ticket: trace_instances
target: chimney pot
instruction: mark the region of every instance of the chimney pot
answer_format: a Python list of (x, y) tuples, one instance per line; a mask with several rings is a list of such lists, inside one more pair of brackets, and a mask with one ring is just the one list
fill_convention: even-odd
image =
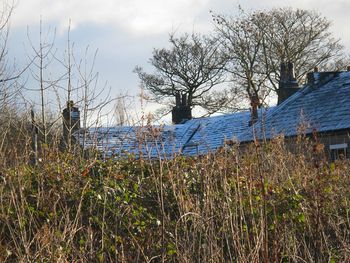
[(187, 106), (187, 94), (182, 94), (182, 106)]
[(178, 124), (182, 123), (186, 120), (188, 120), (192, 119), (191, 107), (188, 105), (187, 94), (182, 94), (182, 97), (179, 92), (175, 94), (176, 98), (176, 105), (172, 110), (172, 121), (174, 124)]
[(295, 77), (294, 67), (293, 63), (290, 62), (286, 63), (282, 62), (281, 64), (280, 75), (279, 87), (278, 94), (278, 104), (280, 104), (281, 103), (292, 95), (299, 90), (299, 87), (297, 81)]
[(175, 98), (176, 102), (175, 106), (179, 107), (181, 104), (181, 100), (180, 93), (178, 90), (175, 94)]
[(286, 73), (288, 73), (287, 77), (288, 75), (288, 80), (289, 82), (297, 80), (295, 79), (294, 64), (290, 62), (288, 62), (288, 72)]
[(286, 82), (287, 76), (286, 66), (284, 62), (281, 62), (280, 67), (280, 82)]
[(311, 72), (307, 73), (307, 84), (312, 85), (314, 85), (315, 77), (314, 76), (314, 72)]
[(319, 72), (319, 70), (317, 66), (315, 67), (314, 68), (314, 72)]
[(347, 71), (350, 71), (350, 65), (348, 66), (347, 67)]
[(63, 110), (63, 138), (66, 143), (75, 139), (72, 137), (72, 134), (80, 129), (80, 112), (78, 108), (79, 107), (74, 107), (74, 102), (72, 101), (67, 101), (67, 108)]

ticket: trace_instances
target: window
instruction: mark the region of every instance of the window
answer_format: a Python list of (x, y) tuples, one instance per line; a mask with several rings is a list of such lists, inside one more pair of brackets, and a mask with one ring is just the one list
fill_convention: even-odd
[(347, 158), (348, 154), (348, 149), (347, 151), (348, 145), (347, 143), (342, 143), (344, 144), (336, 144), (330, 145), (330, 149), (331, 157), (332, 161), (340, 159), (343, 159)]

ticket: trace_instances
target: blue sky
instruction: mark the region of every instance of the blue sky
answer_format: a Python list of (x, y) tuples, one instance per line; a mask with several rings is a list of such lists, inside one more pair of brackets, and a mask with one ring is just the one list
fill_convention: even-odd
[[(29, 48), (27, 36), (27, 29), (34, 44), (38, 39), (40, 17), (43, 22), (43, 32), (47, 32), (49, 28), (57, 28), (55, 44), (59, 52), (63, 52), (66, 46), (67, 28), (71, 20), (71, 38), (75, 45), (74, 50), (78, 56), (82, 56), (86, 47), (90, 46), (91, 53), (98, 48), (98, 53), (95, 68), (99, 73), (99, 88), (103, 87), (106, 82), (111, 89), (111, 95), (127, 94), (131, 96), (137, 95), (140, 91), (138, 78), (132, 71), (137, 64), (146, 69), (151, 70), (147, 63), (152, 54), (152, 49), (166, 47), (168, 38), (170, 32), (182, 33), (196, 31), (204, 33), (209, 32), (213, 29), (209, 10), (219, 13), (234, 14), (240, 4), (245, 10), (288, 6), (314, 10), (319, 12), (333, 22), (333, 32), (336, 37), (340, 37), (347, 50), (350, 50), (350, 28), (348, 24), (348, 10), (350, 10), (350, 0), (298, 0), (294, 1), (274, 0), (136, 0), (17, 0), (11, 22), (11, 27), (9, 41), (9, 60), (15, 58), (20, 63), (25, 64), (26, 58)], [(155, 108), (148, 105), (147, 110), (151, 111)]]

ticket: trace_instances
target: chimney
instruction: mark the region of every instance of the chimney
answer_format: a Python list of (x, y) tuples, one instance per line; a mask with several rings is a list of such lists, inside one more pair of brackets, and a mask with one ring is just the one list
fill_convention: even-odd
[(287, 69), (286, 67), (286, 63), (282, 62), (280, 65), (280, 81), (279, 85), (281, 85), (281, 83), (283, 83), (287, 81), (288, 77)]
[(282, 62), (281, 65), (279, 86), (278, 95), (278, 105), (298, 91), (300, 89), (298, 85), (297, 81), (295, 77), (294, 67), (293, 63), (289, 62), (288, 63)]
[(186, 94), (182, 94), (182, 105), (181, 106), (185, 107), (187, 104), (187, 95)]
[[(316, 88), (320, 85), (339, 75), (340, 72), (338, 71), (331, 71), (319, 72), (318, 67), (315, 67), (313, 72), (311, 72), (307, 73), (307, 83), (310, 87), (315, 88)], [(350, 69), (349, 67), (348, 70)]]
[(287, 74), (288, 72), (288, 78), (289, 82), (294, 83), (296, 83), (296, 81), (294, 69), (294, 64), (290, 62), (288, 62), (288, 69)]
[(63, 111), (63, 139), (66, 146), (70, 147), (71, 145), (75, 140), (72, 134), (80, 129), (80, 112), (78, 108), (74, 107), (74, 103), (73, 101), (69, 101), (67, 102), (67, 106)]
[(255, 123), (257, 122), (258, 118), (258, 109), (260, 106), (260, 101), (258, 96), (257, 95), (253, 95), (251, 98), (251, 118), (249, 122), (249, 126), (251, 126)]
[(188, 103), (188, 99), (187, 94), (182, 94), (181, 96), (180, 92), (176, 92), (175, 94), (175, 98), (176, 104), (174, 108), (173, 106), (172, 113), (172, 122), (175, 124), (179, 124), (191, 119), (192, 119), (191, 108), (189, 104)]
[(308, 73), (307, 74), (307, 84), (312, 87), (313, 85), (314, 87), (315, 81), (315, 77), (314, 72), (310, 72)]
[(181, 99), (180, 92), (176, 92), (175, 96), (176, 102), (176, 106), (180, 106), (181, 104)]

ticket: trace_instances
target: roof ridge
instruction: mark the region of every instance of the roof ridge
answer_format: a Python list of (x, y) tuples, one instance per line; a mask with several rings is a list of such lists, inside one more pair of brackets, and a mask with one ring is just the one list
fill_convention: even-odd
[[(281, 111), (291, 103), (302, 96), (304, 96), (317, 89), (336, 79), (340, 76), (340, 74), (336, 74), (331, 77), (330, 78), (325, 80), (318, 83), (313, 86), (308, 83), (307, 83), (299, 90), (284, 101), (279, 105), (276, 105), (275, 109), (265, 117), (267, 119), (271, 118), (271, 116)], [(334, 73), (343, 73), (341, 72), (331, 72)], [(316, 72), (319, 73), (323, 73), (321, 72)]]

